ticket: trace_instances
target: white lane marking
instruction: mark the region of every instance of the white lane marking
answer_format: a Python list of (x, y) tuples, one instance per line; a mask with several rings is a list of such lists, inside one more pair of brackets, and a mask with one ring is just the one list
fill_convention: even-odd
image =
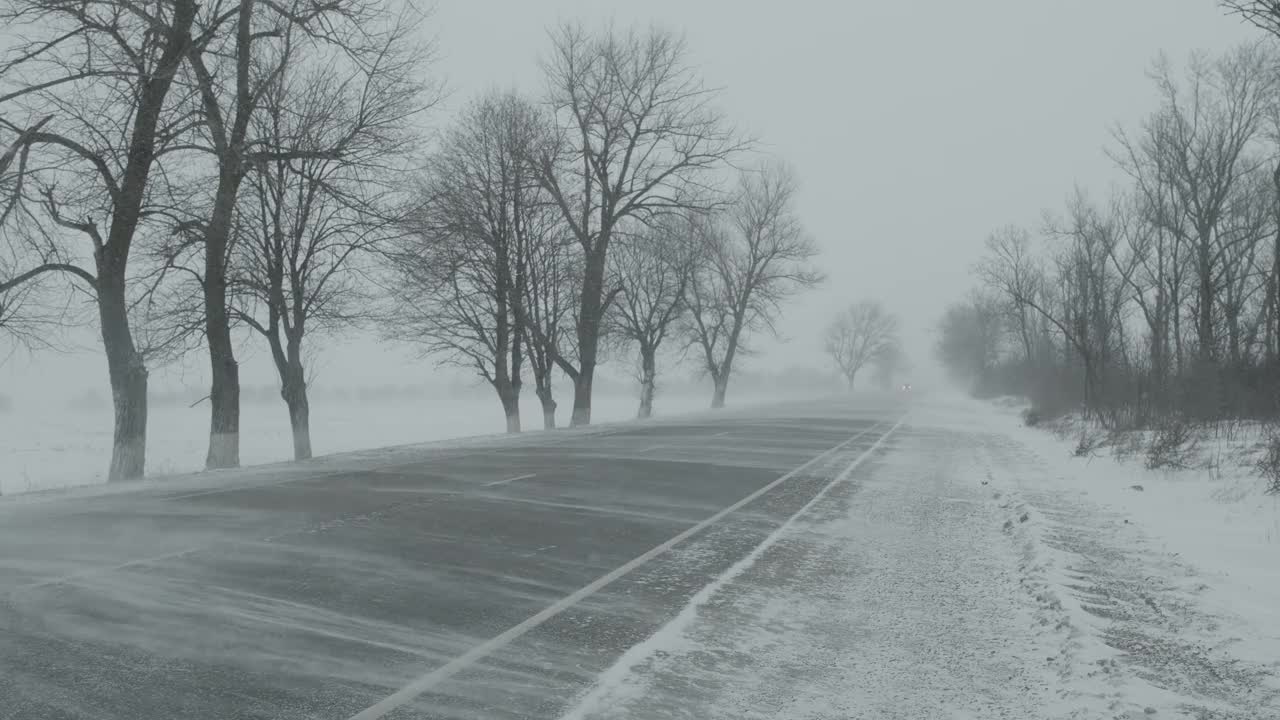
[(713, 437), (717, 437), (715, 438), (724, 437), (730, 434), (730, 431), (726, 431), (724, 432), (717, 433), (713, 435), (711, 436)]
[(485, 483), (483, 484), (487, 487), (509, 484), (509, 483), (530, 478), (536, 477), (536, 473), (531, 473), (504, 479)]
[[(782, 484), (811, 466), (829, 458), (883, 423), (878, 422), (805, 462), (790, 471), (725, 508), (547, 607), (500, 634), (476, 646), (442, 666), (421, 676), (379, 702), (352, 716), (349, 720), (378, 720), (394, 710), (408, 703), (497, 650), (505, 646), (618, 579), (626, 575)], [(875, 447), (902, 422), (901, 418), (896, 425), (878, 440)]]
[[(877, 450), (905, 421), (905, 413), (893, 426), (857, 457), (798, 510), (771, 533), (758, 545), (732, 566), (701, 589), (691, 598), (678, 615), (664, 626), (660, 633), (670, 627), (681, 628), (692, 622), (700, 608), (723, 587), (749, 568), (837, 485), (847, 480), (857, 468)], [(649, 654), (656, 633), (628, 650), (603, 675), (624, 673)], [(596, 700), (601, 687), (598, 683), (571, 708), (560, 720), (578, 720), (591, 702)]]

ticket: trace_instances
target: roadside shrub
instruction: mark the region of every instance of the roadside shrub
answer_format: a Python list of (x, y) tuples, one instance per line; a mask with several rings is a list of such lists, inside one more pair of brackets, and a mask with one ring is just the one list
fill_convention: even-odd
[(1022, 412), (1022, 419), (1025, 426), (1030, 427), (1035, 427), (1041, 424), (1043, 417), (1041, 412), (1033, 407), (1032, 408), (1028, 408)]
[(1078, 457), (1094, 456), (1098, 450), (1106, 444), (1106, 437), (1103, 433), (1095, 431), (1086, 424), (1081, 428), (1081, 432), (1074, 451), (1074, 455)]
[(1266, 442), (1262, 456), (1255, 464), (1256, 469), (1267, 483), (1266, 490), (1269, 494), (1280, 494), (1280, 433), (1273, 433)]
[(1181, 417), (1172, 417), (1162, 422), (1156, 429), (1147, 450), (1146, 467), (1150, 469), (1170, 468), (1175, 469), (1186, 469), (1196, 466), (1199, 450), (1199, 437), (1193, 424)]
[(1144, 438), (1142, 432), (1135, 430), (1113, 430), (1109, 433), (1106, 444), (1110, 446), (1115, 457), (1125, 459), (1140, 455), (1144, 450)]

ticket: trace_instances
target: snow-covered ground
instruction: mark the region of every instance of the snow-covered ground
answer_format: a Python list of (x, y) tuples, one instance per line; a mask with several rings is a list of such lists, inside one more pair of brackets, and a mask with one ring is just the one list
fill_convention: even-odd
[[(111, 449), (112, 413), (108, 403), (73, 410), (60, 404), (26, 403), (0, 414), (0, 495), (103, 483)], [(320, 455), (503, 432), (505, 425), (497, 399), (482, 389), (474, 392), (362, 402), (319, 398), (313, 401), (311, 424), (314, 451)], [(201, 470), (207, 448), (209, 413), (207, 402), (191, 407), (170, 404), (149, 408), (147, 474), (158, 477)], [(292, 459), (292, 445), (287, 413), (282, 402), (244, 403), (241, 418), (241, 464), (254, 465)], [(622, 393), (597, 393), (593, 400), (593, 422), (625, 421), (636, 416), (637, 397)], [(674, 393), (658, 396), (654, 414), (662, 418), (706, 409), (709, 400), (709, 393)], [(523, 422), (527, 430), (541, 429), (541, 412), (531, 392), (522, 401)], [(744, 392), (730, 399), (738, 407), (769, 401), (768, 396)], [(572, 395), (563, 394), (557, 420), (567, 424)]]
[[(1117, 719), (1280, 720), (1280, 498), (1269, 496), (1241, 456), (1248, 439), (1208, 440), (1204, 451), (1221, 459), (1214, 470), (1146, 471), (1140, 458), (1074, 457), (1075, 439), (1021, 426), (1018, 409), (954, 397), (917, 398), (903, 424), (872, 453), (852, 449), (831, 459), (832, 486), (722, 577), (715, 578), (667, 625), (623, 655), (567, 712), (569, 718), (784, 718), (1113, 720)], [(494, 432), (502, 428), (491, 397), (434, 402), (316, 403), (313, 428), (318, 452), (335, 452)], [(5, 492), (92, 481), (105, 465), (110, 426), (105, 414), (0, 414), (0, 457), (20, 471), (3, 474)], [(152, 473), (198, 470), (203, 457), (207, 407), (154, 410), (150, 452)], [(246, 464), (289, 458), (288, 428), (281, 407), (253, 405), (244, 414), (243, 454)], [(632, 396), (601, 394), (595, 408), (597, 421), (626, 420), (635, 413)], [(659, 403), (665, 417), (704, 409), (706, 397), (674, 394)], [(354, 462), (367, 453), (320, 460), (322, 464)], [(738, 396), (739, 406), (768, 398)]]
[(1280, 719), (1280, 498), (1268, 495), (1250, 460), (1257, 435), (1245, 432), (1205, 437), (1198, 451), (1212, 466), (1193, 470), (1147, 470), (1141, 454), (1116, 457), (1107, 449), (1086, 457), (1075, 457), (1076, 438), (1023, 427), (1014, 407), (1005, 406), (988, 418), (991, 485), (1000, 489), (1010, 510), (1029, 519), (1010, 528), (1024, 549), (1020, 568), (1029, 587), (1038, 587), (1050, 606), (1062, 608), (1071, 625), (1072, 692), (1096, 707), (1097, 714), (1154, 710), (1162, 717)]
[(1074, 458), (1070, 441), (1021, 426), (1015, 411), (958, 398), (920, 402), (882, 451), (856, 468), (731, 575), (716, 581), (672, 622), (619, 660), (567, 714), (568, 718), (939, 718), (992, 719), (1173, 718), (1263, 720), (1280, 719), (1280, 549), (1277, 505), (1244, 470), (1216, 475), (1149, 473), (1137, 462)]

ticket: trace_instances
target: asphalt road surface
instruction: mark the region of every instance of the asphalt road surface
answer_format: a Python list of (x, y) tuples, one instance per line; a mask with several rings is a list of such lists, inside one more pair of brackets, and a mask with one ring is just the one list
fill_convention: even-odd
[(900, 397), (810, 404), (598, 429), (540, 434), (478, 444), (376, 451), (300, 464), (82, 492), (0, 500), (0, 718), (34, 720), (488, 718), (556, 718), (625, 652), (676, 616), (695, 594), (748, 555), (838, 479), (871, 455), (892, 452), (906, 408)]

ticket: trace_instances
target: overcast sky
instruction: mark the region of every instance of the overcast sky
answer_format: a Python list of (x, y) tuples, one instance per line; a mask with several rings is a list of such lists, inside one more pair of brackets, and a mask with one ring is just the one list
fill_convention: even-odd
[[(909, 351), (918, 364), (927, 363), (934, 325), (944, 306), (970, 287), (968, 272), (988, 231), (1007, 222), (1036, 224), (1043, 208), (1057, 208), (1076, 182), (1101, 195), (1118, 176), (1103, 153), (1112, 125), (1136, 123), (1154, 105), (1146, 68), (1161, 49), (1178, 59), (1197, 48), (1217, 51), (1258, 35), (1221, 11), (1214, 0), (848, 0), (654, 0), (621, 2), (598, 0), (439, 0), (430, 25), (439, 47), (436, 69), (448, 85), (450, 97), (431, 122), (446, 123), (450, 112), (485, 89), (514, 87), (535, 91), (542, 87), (537, 62), (548, 46), (545, 28), (562, 19), (582, 19), (590, 25), (660, 22), (685, 33), (708, 84), (724, 88), (721, 104), (730, 117), (793, 165), (802, 184), (798, 210), (820, 246), (828, 284), (789, 307), (782, 325), (786, 337), (752, 362), (758, 367), (822, 364), (819, 335), (836, 307), (862, 298), (877, 297), (902, 317)], [(329, 348), (320, 366), (321, 376), (364, 385), (363, 371), (414, 381), (431, 371), (406, 353), (360, 339)], [(87, 385), (105, 387), (105, 365), (98, 356), (30, 357), (12, 357), (4, 373), (23, 386), (46, 382), (67, 365)], [(182, 367), (154, 373), (157, 384), (203, 384), (204, 358), (195, 356)], [(275, 381), (264, 353), (256, 348), (244, 355), (243, 382), (260, 385)]]

